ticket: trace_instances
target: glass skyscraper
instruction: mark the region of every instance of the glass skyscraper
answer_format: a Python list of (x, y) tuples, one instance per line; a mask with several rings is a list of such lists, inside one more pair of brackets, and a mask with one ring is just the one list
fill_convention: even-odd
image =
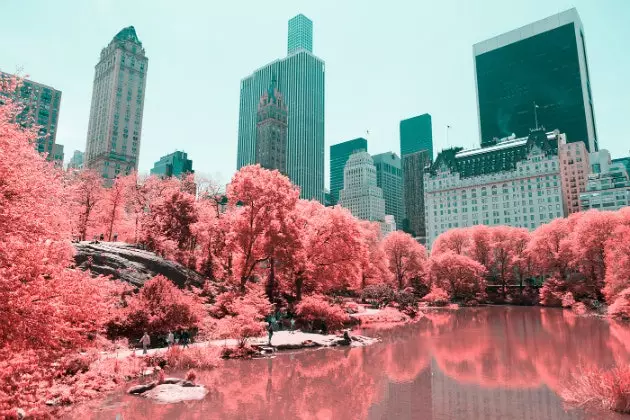
[(159, 161), (155, 162), (154, 166), (150, 171), (151, 175), (155, 175), (165, 177), (182, 177), (182, 175), (195, 173), (192, 167), (193, 162), (188, 158), (187, 153), (180, 151), (175, 152), (161, 157)]
[(414, 153), (423, 150), (427, 150), (431, 161), (433, 160), (432, 124), (431, 116), (430, 114), (425, 114), (400, 121), (400, 136), (401, 158), (408, 154)]
[(576, 9), (571, 9), (542, 20), (474, 45), (475, 68), (481, 143), (482, 147), (495, 144), (497, 140), (514, 134), (518, 137), (526, 137), (537, 124), (549, 131), (557, 129), (566, 134), (568, 143), (583, 141), (590, 152), (598, 150), (597, 137), (583, 27)]
[(351, 154), (360, 151), (367, 151), (367, 140), (364, 138), (358, 138), (330, 146), (330, 189), (331, 203), (332, 205), (337, 204), (339, 197), (339, 193), (344, 187), (344, 168)]
[(288, 46), (287, 53), (291, 54), (302, 49), (312, 53), (313, 48), (312, 43), (313, 43), (312, 38), (313, 28), (312, 21), (302, 14), (298, 14), (298, 15), (289, 20), (288, 29)]
[[(289, 41), (289, 46), (297, 46), (286, 57), (272, 62), (260, 68), (241, 81), (237, 165), (237, 169), (256, 162), (257, 109), (261, 97), (275, 77), (278, 91), (283, 95), (286, 102), (288, 115), (287, 154), (287, 174), (293, 183), (300, 187), (302, 198), (316, 199), (324, 204), (324, 61), (312, 54), (312, 23), (308, 35), (303, 32), (307, 31), (308, 25), (298, 24), (289, 27), (289, 38), (297, 41)], [(299, 15), (292, 19), (303, 23), (304, 16)], [(311, 39), (310, 44), (305, 41)]]
[(377, 180), (377, 186), (382, 189), (385, 202), (385, 213), (394, 216), (397, 227), (402, 229), (405, 218), (405, 212), (403, 196), (403, 188), (402, 165), (400, 157), (395, 152), (388, 152), (375, 155), (373, 157), (374, 164), (376, 168)]

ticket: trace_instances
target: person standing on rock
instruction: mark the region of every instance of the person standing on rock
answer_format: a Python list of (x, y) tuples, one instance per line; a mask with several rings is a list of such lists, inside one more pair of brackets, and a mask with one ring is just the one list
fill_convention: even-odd
[(174, 335), (172, 331), (169, 331), (167, 335), (166, 341), (167, 343), (167, 347), (169, 348), (173, 346), (174, 342)]
[(144, 334), (140, 340), (140, 344), (142, 344), (143, 350), (143, 355), (146, 354), (147, 354), (147, 349), (150, 344), (150, 338), (147, 332), (145, 330)]

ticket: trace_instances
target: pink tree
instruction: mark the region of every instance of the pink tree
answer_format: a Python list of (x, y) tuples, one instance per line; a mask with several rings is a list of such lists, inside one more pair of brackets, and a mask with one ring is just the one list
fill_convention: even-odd
[(502, 287), (504, 297), (507, 293), (507, 286), (514, 281), (519, 272), (519, 268), (522, 268), (522, 261), (519, 259), (523, 257), (524, 249), (527, 243), (528, 233), (527, 229), (504, 226), (497, 226), (490, 229), (491, 235), (490, 239), (492, 258), (491, 274)]
[(466, 253), (469, 249), (471, 240), (470, 237), (470, 230), (467, 228), (454, 228), (446, 231), (438, 236), (432, 246), (432, 255), (438, 255), (450, 251), (462, 255), (466, 255)]
[(103, 180), (99, 173), (92, 170), (85, 170), (73, 173), (73, 178), (71, 182), (71, 193), (73, 204), (73, 212), (75, 223), (75, 229), (78, 234), (80, 240), (87, 241), (88, 232), (95, 230), (98, 222), (97, 212), (104, 195)]
[(237, 268), (238, 277), (237, 282), (243, 292), (248, 281), (252, 280), (256, 270), (262, 262), (270, 263), (272, 244), (283, 240), (284, 232), (282, 231), (284, 226), (283, 221), (294, 208), (299, 196), (299, 192), (291, 183), (288, 178), (277, 171), (270, 171), (255, 165), (241, 168), (234, 176), (227, 190), (228, 204), (233, 215), (229, 237), (230, 244), (235, 253), (235, 264)]
[(483, 265), (488, 272), (493, 262), (492, 259), (492, 242), (491, 238), (492, 234), (491, 228), (484, 225), (478, 225), (468, 228), (470, 236), (470, 245), (466, 254), (476, 261)]
[(531, 259), (537, 275), (557, 275), (563, 280), (568, 277), (570, 270), (570, 263), (572, 255), (569, 237), (570, 233), (568, 219), (555, 219), (549, 223), (542, 225), (533, 232), (527, 249), (527, 253)]
[(361, 267), (361, 290), (369, 285), (382, 283), (391, 284), (393, 280), (392, 276), (388, 269), (386, 255), (380, 245), (381, 235), (380, 227), (377, 223), (366, 221), (362, 221), (358, 223), (361, 231), (361, 240), (363, 244), (367, 249), (367, 252), (361, 252), (365, 257), (360, 259)]
[(605, 248), (606, 258), (606, 270), (604, 294), (608, 303), (612, 304), (620, 293), (624, 290), (630, 288), (630, 225), (625, 225), (618, 226), (613, 235), (607, 240)]
[(105, 230), (105, 234), (107, 241), (111, 241), (114, 232), (120, 231), (126, 216), (125, 209), (126, 205), (131, 199), (130, 195), (135, 189), (136, 178), (135, 173), (124, 177), (117, 177), (114, 182), (111, 188), (104, 190), (103, 199), (101, 205), (101, 211), (103, 226)]
[(427, 257), (425, 248), (417, 242), (409, 235), (400, 231), (395, 231), (386, 236), (382, 243), (382, 247), (387, 259), (389, 269), (394, 278), (399, 289), (402, 289), (410, 285), (412, 280), (421, 280), (424, 274), (423, 265), (426, 261)]
[(485, 267), (476, 261), (468, 257), (448, 252), (435, 256), (431, 256), (428, 262), (428, 266), (427, 270), (432, 289), (439, 288), (447, 292), (451, 299), (467, 301), (473, 299), (478, 299), (485, 291), (486, 284), (484, 278), (486, 271)]

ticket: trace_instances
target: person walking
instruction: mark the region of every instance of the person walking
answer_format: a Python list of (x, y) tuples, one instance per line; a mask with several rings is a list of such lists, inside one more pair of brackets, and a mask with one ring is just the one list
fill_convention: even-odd
[(142, 345), (143, 349), (143, 355), (146, 354), (147, 354), (147, 349), (150, 344), (150, 338), (147, 332), (145, 330), (144, 334), (140, 340), (140, 344)]
[(268, 333), (268, 343), (271, 347), (271, 342), (273, 334), (273, 323), (269, 321), (267, 329)]
[(290, 333), (293, 334), (294, 334), (295, 330), (295, 319), (293, 318), (291, 318), (290, 323)]
[(188, 331), (186, 330), (184, 330), (181, 335), (182, 347), (183, 348), (189, 347), (188, 346), (190, 336)]
[(174, 335), (172, 331), (169, 331), (166, 338), (167, 346), (169, 348), (171, 348), (173, 346), (174, 342)]

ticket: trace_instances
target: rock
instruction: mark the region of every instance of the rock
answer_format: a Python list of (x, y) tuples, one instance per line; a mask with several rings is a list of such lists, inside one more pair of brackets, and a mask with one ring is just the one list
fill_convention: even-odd
[(98, 243), (80, 242), (73, 244), (77, 251), (74, 257), (76, 266), (84, 270), (88, 270), (94, 274), (110, 275), (114, 279), (118, 279), (132, 284), (139, 287), (158, 274), (162, 274), (180, 287), (188, 285), (203, 286), (204, 278), (198, 273), (175, 262), (164, 259), (151, 252), (136, 248), (132, 245), (123, 243)]
[(198, 400), (202, 400), (209, 391), (203, 386), (183, 386), (172, 384), (162, 384), (149, 391), (142, 394), (142, 396), (160, 403), (175, 403), (183, 401)]
[(185, 380), (180, 383), (180, 385), (183, 387), (194, 387), (197, 385), (193, 382), (188, 380)]
[(155, 369), (151, 367), (149, 368), (148, 368), (142, 372), (142, 376), (149, 376), (154, 374), (155, 373)]
[(146, 384), (141, 384), (130, 387), (127, 392), (130, 394), (141, 394), (146, 392), (156, 387), (157, 383), (154, 381), (151, 382)]
[(58, 400), (54, 399), (56, 400), (50, 399), (52, 400), (48, 400), (44, 403), (48, 406), (54, 406), (58, 405)]
[(22, 408), (18, 408), (16, 411), (18, 419), (21, 419), (19, 420), (26, 418), (26, 412)]
[(163, 384), (179, 384), (184, 380), (182, 379), (173, 377), (169, 377), (164, 379)]

